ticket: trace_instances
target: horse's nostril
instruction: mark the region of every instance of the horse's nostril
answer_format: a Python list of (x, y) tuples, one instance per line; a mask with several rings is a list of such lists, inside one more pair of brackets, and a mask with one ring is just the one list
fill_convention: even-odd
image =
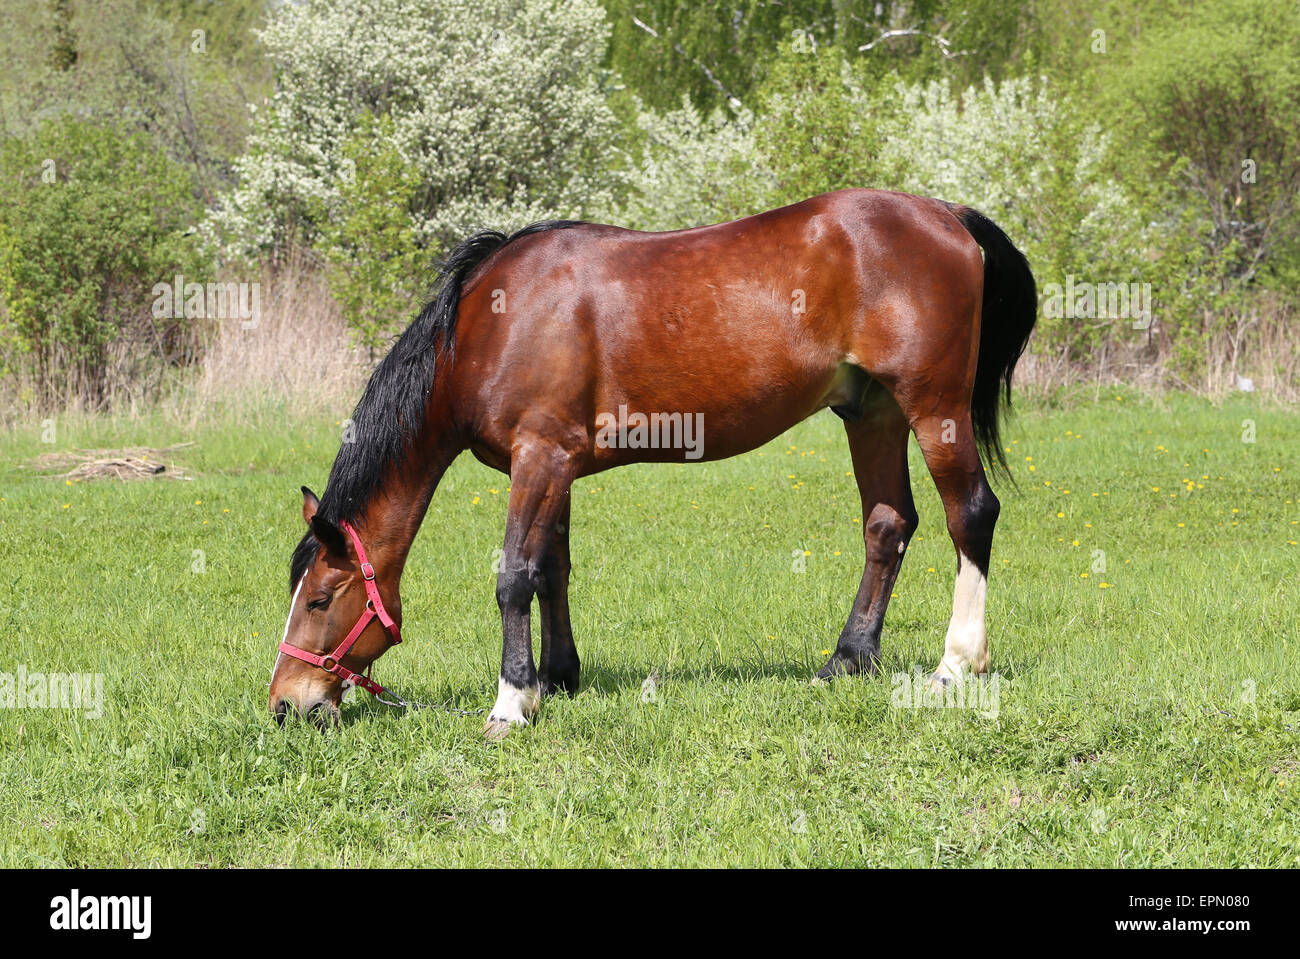
[(322, 730), (330, 728), (339, 724), (339, 717), (337, 709), (324, 700), (313, 705), (306, 714), (309, 721)]
[(281, 698), (275, 704), (273, 710), (273, 714), (278, 724), (283, 726), (290, 710), (290, 705), (286, 699)]

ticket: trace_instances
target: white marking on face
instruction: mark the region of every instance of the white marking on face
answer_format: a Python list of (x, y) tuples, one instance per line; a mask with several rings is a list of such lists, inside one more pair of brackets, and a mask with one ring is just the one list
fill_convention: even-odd
[(508, 683), (499, 676), (498, 698), (490, 714), (490, 721), (498, 721), (521, 725), (527, 725), (531, 716), (536, 713), (540, 705), (540, 689), (536, 686), (520, 689)]
[[(286, 624), (282, 638), (282, 642), (287, 642), (287, 638), (289, 633), (293, 615), (297, 605), (297, 600), (306, 578), (305, 571), (303, 575), (300, 579), (291, 599), (291, 604)], [(277, 646), (277, 656), (273, 665), (271, 676), (271, 682), (274, 683), (275, 675), (279, 665), (284, 655)]]
[(987, 636), (985, 618), (987, 582), (975, 564), (959, 551), (959, 568), (954, 590), (953, 612), (945, 639), (945, 653), (937, 671), (939, 675), (958, 680), (963, 679), (963, 672), (967, 670), (977, 674), (985, 672), (988, 665)]

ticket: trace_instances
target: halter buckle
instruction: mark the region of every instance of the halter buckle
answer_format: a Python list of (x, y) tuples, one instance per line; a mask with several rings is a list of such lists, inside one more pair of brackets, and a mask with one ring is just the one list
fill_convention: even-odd
[(337, 661), (330, 656), (326, 656), (321, 663), (322, 668), (329, 672), (333, 672), (337, 665)]
[(364, 579), (368, 581), (374, 581), (375, 577), (375, 572), (373, 566), (368, 562), (363, 562), (361, 565), (361, 571)]

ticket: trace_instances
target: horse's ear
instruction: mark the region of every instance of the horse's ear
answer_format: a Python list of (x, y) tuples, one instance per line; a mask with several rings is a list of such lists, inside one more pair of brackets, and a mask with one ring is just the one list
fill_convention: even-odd
[(328, 551), (338, 557), (347, 558), (348, 552), (345, 538), (340, 529), (332, 523), (318, 515), (314, 515), (309, 522), (314, 536)]
[(301, 490), (304, 498), (303, 503), (303, 517), (305, 522), (310, 526), (313, 518), (319, 509), (319, 498), (307, 487), (302, 485)]

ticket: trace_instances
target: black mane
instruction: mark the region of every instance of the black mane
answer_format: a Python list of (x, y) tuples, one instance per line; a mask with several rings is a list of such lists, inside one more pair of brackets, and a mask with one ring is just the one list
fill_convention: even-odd
[[(319, 516), (336, 524), (341, 520), (352, 521), (375, 494), (389, 469), (403, 462), (423, 426), (428, 398), (433, 388), (435, 372), (441, 358), (454, 362), (455, 330), (462, 284), (473, 269), (502, 247), (528, 235), (580, 225), (580, 221), (557, 220), (535, 223), (509, 235), (493, 230), (480, 231), (456, 247), (442, 264), (430, 299), (373, 372), (352, 417), (352, 442), (343, 442), (336, 457), (319, 508)], [(309, 530), (295, 550), (291, 563), (290, 590), (294, 589), (316, 555), (319, 544)]]

